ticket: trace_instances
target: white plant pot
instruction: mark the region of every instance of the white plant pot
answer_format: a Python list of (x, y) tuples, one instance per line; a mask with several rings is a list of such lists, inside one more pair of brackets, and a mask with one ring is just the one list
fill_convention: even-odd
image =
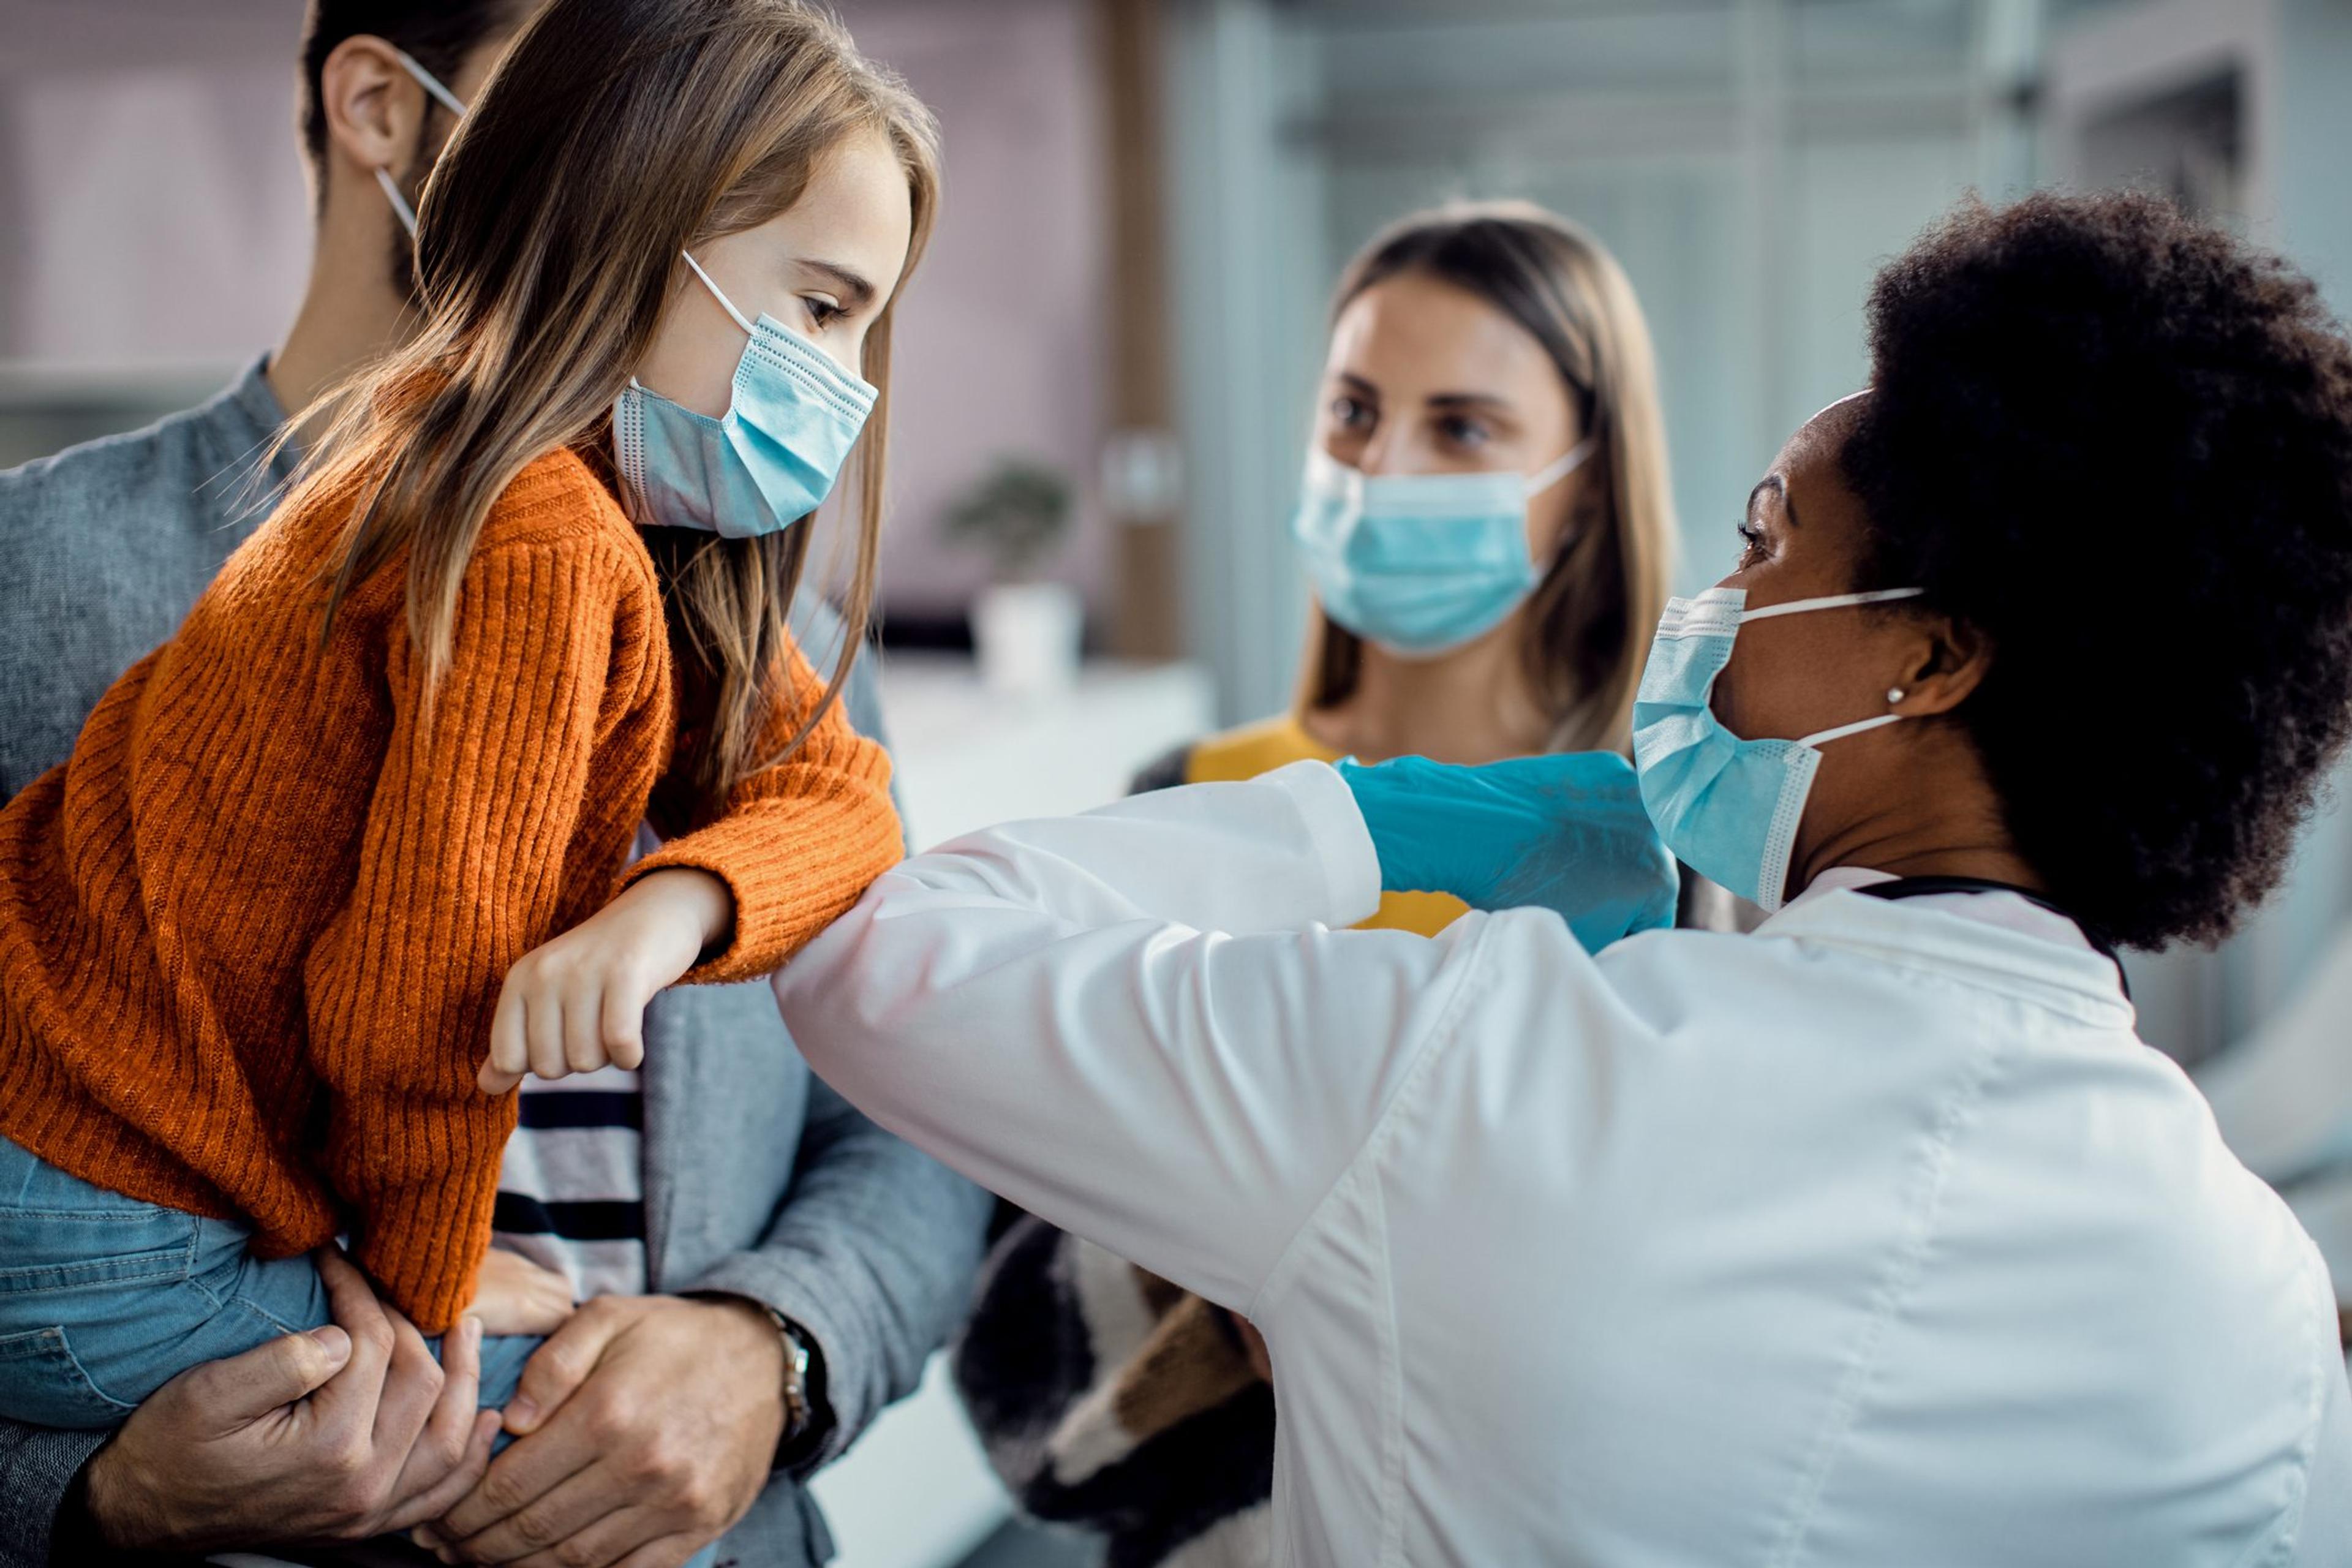
[(984, 685), (992, 691), (1007, 696), (1026, 697), (1066, 691), (1075, 684), (1078, 670), (1084, 616), (1082, 601), (1073, 587), (1058, 583), (997, 584), (982, 591), (972, 605), (971, 622), (979, 668)]

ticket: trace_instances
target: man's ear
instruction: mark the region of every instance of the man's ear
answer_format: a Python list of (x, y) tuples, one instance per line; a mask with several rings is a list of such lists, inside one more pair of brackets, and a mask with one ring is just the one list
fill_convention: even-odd
[(430, 106), (424, 90), (401, 64), (394, 47), (381, 37), (358, 34), (339, 44), (327, 58), (320, 73), (320, 101), (324, 111), (330, 160), (341, 158), (363, 174), (383, 168), (397, 181), (404, 181), (418, 147), (420, 132)]
[(1990, 638), (1970, 623), (1930, 612), (1915, 617), (1917, 637), (1906, 658), (1907, 677), (1899, 683), (1900, 699), (1889, 698), (1893, 709), (1907, 716), (1923, 717), (1948, 712), (1957, 708), (1981, 682), (1991, 667), (1994, 651)]

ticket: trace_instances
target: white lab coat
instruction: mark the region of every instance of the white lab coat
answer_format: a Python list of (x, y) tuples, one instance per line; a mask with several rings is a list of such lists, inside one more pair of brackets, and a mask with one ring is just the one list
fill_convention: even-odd
[(1378, 866), (1349, 789), (1319, 763), (1252, 781), (1160, 793), (1079, 817), (982, 832), (895, 870), (778, 977), (784, 1016), (815, 1068), (880, 1122), (1037, 1214), (1252, 1319), (1270, 1342), (1277, 1403), (1276, 1560), (1342, 1568), (1379, 1564), (2319, 1565), (2352, 1563), (2352, 1420), (2327, 1275), (2282, 1204), (2230, 1155), (2187, 1079), (2137, 1038), (2112, 966), (2097, 954), (1944, 911), (1832, 891), (1791, 905), (1751, 936), (1656, 931), (1589, 958), (1549, 911), (1467, 916), (1439, 937), (1343, 930), (1376, 906)]

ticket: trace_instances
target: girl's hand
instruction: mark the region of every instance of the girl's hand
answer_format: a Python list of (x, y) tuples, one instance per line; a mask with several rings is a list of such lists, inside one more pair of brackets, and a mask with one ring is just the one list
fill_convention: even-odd
[(478, 1078), (482, 1090), (495, 1095), (514, 1089), (528, 1072), (550, 1080), (613, 1065), (635, 1070), (643, 1062), (643, 1014), (652, 997), (691, 968), (704, 950), (727, 935), (735, 918), (731, 893), (722, 879), (692, 868), (670, 868), (647, 875), (574, 929), (525, 954), (507, 974), (492, 1023), (489, 1055)]
[(480, 1320), (485, 1336), (513, 1335), (546, 1336), (552, 1333), (572, 1314), (575, 1305), (568, 1279), (517, 1254), (493, 1247), (486, 1254), (477, 1276), (475, 1299), (467, 1312)]

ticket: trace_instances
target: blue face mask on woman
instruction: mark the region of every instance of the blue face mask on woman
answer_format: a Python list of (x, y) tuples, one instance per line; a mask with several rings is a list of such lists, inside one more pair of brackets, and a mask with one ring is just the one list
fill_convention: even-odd
[(1367, 475), (1335, 460), (1318, 445), (1310, 447), (1293, 531), (1321, 606), (1336, 624), (1389, 650), (1417, 658), (1440, 656), (1494, 629), (1532, 594), (1540, 578), (1528, 543), (1528, 504), (1580, 466), (1593, 448), (1590, 437), (1532, 478), (1511, 471), (1411, 475)]
[(817, 347), (765, 314), (750, 322), (689, 254), (686, 263), (749, 338), (733, 377), (730, 408), (720, 419), (699, 415), (631, 381), (616, 400), (613, 413), (614, 452), (620, 473), (642, 503), (647, 522), (746, 539), (782, 531), (815, 510), (829, 493), (878, 395), (873, 385), (843, 369)]
[(1820, 744), (1897, 721), (1907, 716), (1891, 712), (1793, 739), (1742, 740), (1716, 718), (1709, 702), (1713, 685), (1730, 658), (1738, 628), (1747, 621), (1918, 596), (1924, 590), (1913, 587), (1809, 598), (1746, 610), (1744, 590), (1717, 588), (1668, 602), (1640, 682), (1633, 711), (1633, 749), (1641, 795), (1654, 826), (1675, 855), (1698, 873), (1769, 911), (1781, 906), (1795, 836), (1820, 761)]

